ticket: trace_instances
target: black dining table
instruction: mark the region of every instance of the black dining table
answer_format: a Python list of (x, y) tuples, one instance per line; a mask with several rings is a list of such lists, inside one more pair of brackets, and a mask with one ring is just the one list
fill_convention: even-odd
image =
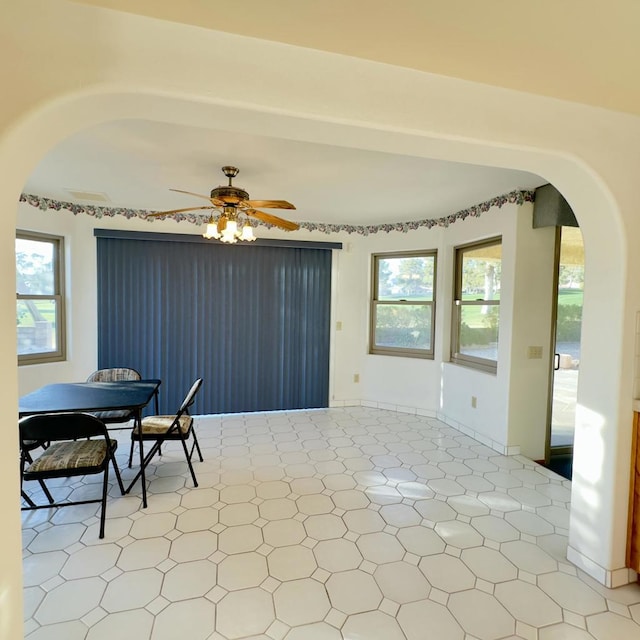
[[(140, 426), (143, 408), (155, 397), (157, 404), (157, 394), (161, 381), (157, 379), (127, 381), (101, 382), (56, 383), (44, 386), (19, 398), (19, 418), (37, 414), (71, 412), (92, 412), (118, 410), (126, 410), (134, 412), (134, 426)], [(146, 485), (142, 482), (143, 507), (147, 507)], [(124, 493), (129, 492), (141, 474), (137, 474)]]
[(19, 417), (37, 414), (68, 412), (89, 412), (119, 410), (128, 410), (133, 411), (140, 415), (145, 406), (155, 397), (162, 381), (155, 379), (134, 381), (59, 383), (46, 385), (19, 398)]

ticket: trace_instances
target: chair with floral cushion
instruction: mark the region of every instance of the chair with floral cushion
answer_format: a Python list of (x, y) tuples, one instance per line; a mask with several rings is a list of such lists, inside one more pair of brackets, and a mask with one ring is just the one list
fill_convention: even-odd
[[(202, 378), (198, 378), (192, 385), (190, 389), (175, 415), (157, 415), (144, 417), (139, 425), (134, 426), (131, 436), (131, 449), (129, 459), (129, 467), (132, 462), (134, 444), (138, 442), (140, 458), (140, 469), (128, 489), (129, 491), (140, 475), (142, 479), (143, 507), (146, 507), (146, 488), (145, 469), (153, 457), (160, 452), (161, 445), (167, 441), (180, 441), (193, 482), (194, 486), (198, 487), (198, 484), (192, 463), (193, 452), (197, 451), (201, 463), (203, 458), (193, 425), (193, 417), (189, 415), (189, 411), (203, 382)], [(153, 445), (145, 455), (143, 448), (144, 441), (152, 441)], [(193, 436), (193, 443), (190, 450), (186, 442)]]
[[(111, 382), (132, 381), (141, 380), (141, 375), (136, 369), (120, 367), (114, 368), (100, 369), (94, 372), (87, 378), (87, 382)], [(106, 411), (93, 412), (92, 414), (99, 418), (107, 425), (127, 423), (135, 417), (135, 411), (129, 410), (110, 410)], [(157, 408), (158, 399), (156, 394), (155, 398), (156, 412)]]
[[(99, 537), (104, 539), (104, 534), (109, 472), (109, 463), (113, 464), (120, 491), (124, 495), (125, 491), (114, 454), (118, 442), (109, 438), (105, 423), (91, 414), (81, 413), (35, 414), (22, 419), (19, 423), (21, 454), (20, 466), (22, 496), (26, 495), (22, 489), (23, 482), (32, 480), (41, 481), (52, 478), (68, 477), (103, 473), (103, 483), (101, 497), (93, 499), (58, 502), (36, 506), (31, 498), (22, 510), (28, 510), (94, 503), (101, 503), (100, 526)], [(37, 458), (32, 459), (28, 449), (28, 442), (45, 442), (51, 443)]]

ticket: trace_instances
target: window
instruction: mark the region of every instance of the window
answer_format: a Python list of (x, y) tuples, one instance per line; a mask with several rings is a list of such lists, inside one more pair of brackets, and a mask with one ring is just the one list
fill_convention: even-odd
[(65, 360), (64, 298), (63, 247), (63, 238), (19, 231), (16, 238), (16, 274), (18, 353), (18, 364), (31, 364)]
[(492, 372), (497, 371), (497, 355), (499, 328), (501, 264), (501, 237), (483, 242), (456, 248), (455, 261), (455, 281), (452, 342), (452, 361), (461, 364)]
[(370, 353), (375, 354), (433, 358), (436, 251), (420, 251), (422, 252), (373, 254), (372, 275), (373, 273), (371, 312)]

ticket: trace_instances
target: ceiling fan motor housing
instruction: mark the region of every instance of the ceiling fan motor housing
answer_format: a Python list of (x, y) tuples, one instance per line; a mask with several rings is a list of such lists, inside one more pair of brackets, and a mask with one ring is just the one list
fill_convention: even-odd
[(216, 199), (221, 200), (228, 204), (233, 205), (245, 200), (249, 200), (249, 193), (243, 189), (233, 186), (220, 186), (213, 189), (210, 194), (211, 200)]
[(216, 199), (225, 202), (226, 205), (235, 206), (240, 202), (249, 199), (249, 194), (244, 190), (232, 185), (232, 180), (239, 172), (239, 168), (232, 166), (223, 166), (222, 171), (229, 180), (229, 184), (226, 186), (220, 186), (212, 190), (210, 196), (212, 200)]

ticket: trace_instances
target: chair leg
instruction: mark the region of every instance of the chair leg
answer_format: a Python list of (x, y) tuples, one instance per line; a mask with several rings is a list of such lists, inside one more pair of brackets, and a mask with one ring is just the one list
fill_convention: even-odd
[(195, 474), (192, 464), (185, 438), (181, 435), (180, 441), (181, 441), (185, 456), (193, 481), (194, 487), (198, 487), (198, 483)]
[[(33, 459), (28, 451), (23, 451), (21, 455), (20, 466), (20, 472), (21, 494), (30, 506), (35, 507), (35, 503), (29, 498), (22, 488), (24, 467), (25, 467), (25, 462), (32, 463)], [(52, 504), (55, 502), (43, 479), (39, 479), (38, 482), (49, 503)], [(48, 448), (44, 445), (43, 443), (43, 448)]]
[(102, 499), (101, 504), (100, 527), (99, 538), (102, 539), (104, 538), (105, 523), (106, 515), (106, 507), (108, 486), (109, 464), (108, 458), (105, 462), (103, 484)]
[(196, 449), (198, 453), (200, 462), (204, 461), (199, 444), (194, 427), (192, 425), (192, 429), (191, 429), (194, 440), (194, 446)]
[(145, 464), (143, 446), (143, 440), (141, 436), (138, 442), (140, 459), (140, 469), (142, 489), (143, 503), (143, 508), (147, 508), (146, 476), (145, 471)]
[(54, 504), (54, 499), (48, 489), (44, 481), (42, 480), (38, 480), (39, 483), (42, 489), (50, 504)]
[(128, 464), (128, 468), (131, 468), (132, 466), (132, 461), (134, 450), (134, 440), (132, 436), (131, 443), (129, 457)]
[(113, 450), (110, 447), (109, 452), (109, 456), (114, 469), (117, 481), (122, 495), (125, 495), (125, 487), (124, 487), (120, 472)]
[(25, 491), (21, 489), (21, 494), (22, 498), (26, 501), (29, 506), (35, 508), (36, 506), (34, 502), (31, 499), (25, 492)]
[(26, 459), (29, 453), (21, 449), (20, 454), (20, 465), (19, 463), (20, 471), (20, 486), (21, 496), (31, 507), (35, 507), (35, 504), (25, 492), (23, 489), (24, 477), (24, 471)]

